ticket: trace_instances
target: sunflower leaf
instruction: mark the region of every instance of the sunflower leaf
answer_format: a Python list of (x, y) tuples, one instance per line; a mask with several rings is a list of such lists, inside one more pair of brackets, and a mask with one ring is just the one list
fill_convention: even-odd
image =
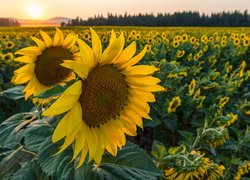
[(38, 158), (38, 162), (40, 165), (42, 169), (46, 174), (52, 176), (57, 178), (55, 179), (69, 179), (74, 176), (74, 164), (70, 162), (73, 155), (72, 148), (68, 148), (61, 153), (57, 155), (55, 155), (62, 144), (62, 140), (56, 143), (52, 143), (51, 135), (44, 140), (44, 141), (41, 145), (38, 150), (39, 157)]
[(30, 113), (20, 113), (12, 116), (0, 124), (0, 138), (1, 136), (0, 146), (6, 147), (13, 148), (19, 144), (24, 135), (24, 130), (27, 125), (28, 120), (34, 116)]
[(6, 90), (1, 92), (0, 94), (5, 96), (9, 98), (10, 99), (14, 100), (18, 100), (24, 98), (24, 93), (22, 92), (25, 86), (15, 86), (17, 87), (10, 88)]
[(58, 84), (59, 85), (54, 86), (54, 87), (39, 94), (38, 97), (40, 99), (44, 99), (49, 98), (53, 96), (58, 96), (62, 94), (65, 90), (66, 88)]
[(32, 160), (32, 161), (27, 163), (13, 175), (13, 180), (19, 180), (26, 179), (33, 180), (40, 179), (44, 179), (46, 178), (45, 174), (42, 171), (37, 162), (37, 160)]
[(150, 156), (146, 154), (146, 152), (138, 147), (138, 146), (131, 143), (127, 143), (127, 145), (121, 149), (118, 153), (116, 157), (114, 157), (108, 154), (105, 154), (101, 165), (97, 167), (94, 166), (92, 169), (88, 171), (88, 178), (91, 179), (126, 179), (158, 179), (161, 175), (160, 171), (156, 168)]

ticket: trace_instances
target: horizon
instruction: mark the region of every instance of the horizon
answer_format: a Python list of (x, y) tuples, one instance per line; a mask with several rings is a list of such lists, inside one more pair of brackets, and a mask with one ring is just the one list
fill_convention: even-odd
[(211, 0), (154, 0), (132, 0), (134, 1), (126, 0), (115, 1), (113, 0), (92, 0), (91, 2), (87, 3), (81, 0), (75, 0), (74, 2), (67, 0), (62, 1), (60, 0), (23, 0), (21, 3), (19, 0), (15, 0), (7, 1), (1, 3), (0, 12), (0, 17), (10, 17), (18, 19), (41, 20), (45, 20), (56, 17), (66, 17), (72, 19), (76, 18), (77, 16), (85, 20), (86, 19), (93, 16), (102, 14), (105, 18), (109, 12), (110, 13), (120, 15), (124, 15), (126, 11), (129, 15), (136, 15), (140, 13), (144, 14), (146, 13), (151, 14), (152, 12), (155, 16), (158, 13), (170, 13), (186, 11), (195, 11), (200, 13), (204, 13), (208, 15), (215, 13), (226, 11), (233, 12), (237, 10), (243, 13), (246, 9), (249, 13), (250, 9), (250, 0), (221, 0), (216, 2), (211, 2)]
[(78, 15), (74, 17), (60, 16), (56, 16), (45, 18), (47, 19), (39, 18), (35, 19), (30, 17), (26, 18), (20, 18), (8, 16), (4, 17), (5, 16), (0, 16), (0, 18), (10, 18), (18, 20), (22, 20), (37, 21), (44, 21), (53, 19), (58, 18), (76, 19), (78, 17), (84, 20), (88, 20), (86, 19), (96, 16), (103, 16), (105, 19), (109, 13), (110, 14), (120, 16), (120, 15), (124, 16), (125, 14), (126, 13), (129, 15), (134, 16), (136, 16), (140, 14), (144, 15), (147, 14), (154, 14), (152, 15), (156, 16), (161, 13), (164, 14), (172, 14), (176, 13), (189, 12), (189, 11), (194, 12), (198, 12), (200, 16), (201, 15), (204, 14), (210, 16), (213, 14), (225, 12), (228, 13), (228, 12), (232, 13), (236, 11), (241, 12), (239, 13), (244, 13), (246, 10), (250, 15), (250, 11), (247, 9), (241, 11), (241, 10), (236, 9), (234, 10), (225, 10), (217, 12), (213, 12), (207, 13), (196, 10), (185, 10), (181, 11), (167, 12), (155, 12), (157, 13), (149, 12), (143, 12), (145, 13), (140, 12), (131, 14), (130, 13), (125, 12), (123, 13), (116, 13), (108, 12), (105, 14), (95, 14), (92, 16), (91, 16), (84, 18)]

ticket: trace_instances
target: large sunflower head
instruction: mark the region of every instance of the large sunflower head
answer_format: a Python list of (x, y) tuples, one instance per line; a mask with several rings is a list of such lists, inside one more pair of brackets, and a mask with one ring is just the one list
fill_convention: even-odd
[(56, 128), (52, 137), (52, 141), (55, 142), (65, 137), (64, 143), (58, 153), (62, 152), (65, 149), (72, 143), (74, 143), (74, 152), (73, 159), (75, 159), (81, 151), (79, 166), (84, 162), (87, 152), (89, 161), (93, 159), (98, 164), (100, 164), (105, 149), (115, 157), (118, 148), (122, 148), (126, 143), (125, 134), (132, 136), (136, 136), (136, 126), (142, 127), (142, 118), (151, 119), (148, 114), (150, 110), (148, 102), (154, 102), (155, 98), (152, 92), (164, 90), (164, 88), (157, 84), (160, 80), (150, 75), (158, 70), (156, 67), (147, 65), (134, 65), (141, 60), (146, 52), (145, 47), (138, 55), (134, 56), (136, 51), (136, 43), (132, 42), (129, 46), (124, 49), (125, 42), (123, 33), (117, 38), (114, 31), (112, 31), (109, 44), (106, 49), (102, 52), (102, 45), (99, 37), (95, 31), (91, 29), (92, 49), (83, 41), (79, 39), (77, 41), (79, 46), (81, 57), (81, 61), (71, 61), (67, 60), (62, 63), (62, 66), (72, 69), (80, 78), (63, 93), (42, 115), (48, 116), (55, 115), (67, 112)]
[(41, 36), (43, 40), (41, 40), (35, 37), (30, 38), (35, 42), (37, 46), (33, 46), (24, 48), (15, 53), (21, 55), (14, 60), (25, 64), (25, 65), (15, 71), (12, 80), (13, 83), (18, 84), (28, 83), (24, 90), (26, 99), (32, 95), (36, 96), (43, 91), (48, 89), (59, 83), (63, 83), (63, 82), (72, 78), (74, 74), (71, 70), (60, 65), (65, 60), (71, 60), (75, 61), (80, 59), (79, 54), (77, 50), (76, 42), (77, 36), (71, 33), (64, 38), (63, 34), (60, 30), (56, 28), (56, 32), (53, 39), (46, 33), (44, 31), (40, 31)]

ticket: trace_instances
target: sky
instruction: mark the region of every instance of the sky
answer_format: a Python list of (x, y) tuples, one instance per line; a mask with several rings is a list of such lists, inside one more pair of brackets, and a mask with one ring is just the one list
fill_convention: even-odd
[(212, 12), (230, 11), (239, 10), (242, 12), (247, 9), (250, 14), (250, 0), (0, 0), (0, 17), (12, 17), (24, 19), (46, 19), (58, 16), (73, 18), (75, 18), (78, 16), (84, 19), (91, 17), (95, 15), (102, 14), (106, 16), (108, 12), (115, 14), (123, 14), (126, 12), (129, 14), (148, 13), (152, 13), (156, 14), (159, 12), (167, 12), (172, 13), (176, 11), (180, 11), (189, 10), (203, 12), (209, 14)]

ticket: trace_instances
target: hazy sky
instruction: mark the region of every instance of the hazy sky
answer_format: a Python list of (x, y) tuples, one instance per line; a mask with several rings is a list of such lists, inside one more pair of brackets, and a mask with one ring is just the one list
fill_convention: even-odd
[(120, 14), (124, 14), (126, 11), (130, 14), (144, 13), (146, 12), (150, 13), (152, 12), (156, 14), (158, 12), (169, 12), (171, 13), (176, 11), (191, 10), (208, 13), (215, 12), (219, 12), (224, 10), (229, 11), (233, 11), (236, 9), (242, 11), (247, 9), (250, 13), (250, 0), (0, 0), (0, 17), (10, 17), (25, 18), (38, 17), (41, 19), (45, 19), (57, 16), (60, 16), (72, 18), (79, 16), (85, 19), (88, 17), (99, 14), (102, 14), (106, 16), (108, 12)]

